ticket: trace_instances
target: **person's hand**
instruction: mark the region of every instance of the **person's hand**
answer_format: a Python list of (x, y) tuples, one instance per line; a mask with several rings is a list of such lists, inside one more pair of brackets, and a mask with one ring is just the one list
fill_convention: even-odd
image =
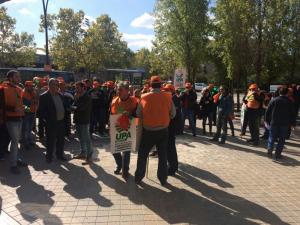
[(130, 114), (128, 111), (127, 111), (125, 111), (121, 114), (128, 116), (129, 118)]

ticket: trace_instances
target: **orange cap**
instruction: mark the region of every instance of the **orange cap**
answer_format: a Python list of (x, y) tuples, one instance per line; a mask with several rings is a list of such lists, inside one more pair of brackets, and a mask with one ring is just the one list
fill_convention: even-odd
[(151, 83), (161, 83), (161, 78), (158, 76), (152, 76), (150, 80)]
[(101, 86), (101, 85), (98, 81), (94, 81), (93, 84), (93, 88), (97, 88)]
[(108, 87), (113, 88), (115, 86), (113, 81), (108, 81), (107, 84)]
[(32, 87), (34, 83), (32, 82), (34, 81), (25, 81), (25, 86), (29, 86)]
[(185, 88), (189, 89), (193, 88), (192, 87), (191, 83), (186, 83), (185, 86)]
[(167, 84), (166, 86), (165, 84), (164, 90), (166, 91), (175, 92), (175, 87), (171, 84)]

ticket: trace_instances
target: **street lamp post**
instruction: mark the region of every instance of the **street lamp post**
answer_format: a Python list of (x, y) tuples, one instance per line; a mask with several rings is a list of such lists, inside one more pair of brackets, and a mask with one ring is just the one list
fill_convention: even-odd
[(47, 14), (48, 4), (49, 0), (42, 0), (43, 4), (44, 20), (45, 37), (46, 43), (46, 47), (45, 45), (46, 51), (46, 65), (50, 65), (49, 53), (48, 38), (48, 27)]

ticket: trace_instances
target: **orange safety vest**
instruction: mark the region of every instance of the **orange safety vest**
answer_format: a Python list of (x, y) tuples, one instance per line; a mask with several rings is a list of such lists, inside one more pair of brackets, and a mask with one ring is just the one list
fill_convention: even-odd
[(142, 107), (142, 122), (144, 126), (156, 128), (157, 127), (168, 127), (170, 122), (170, 113), (172, 105), (172, 99), (170, 94), (165, 92), (151, 93), (153, 92), (142, 95), (140, 103)]
[(130, 96), (126, 101), (122, 101), (119, 97), (115, 97), (112, 102), (111, 105), (111, 114), (116, 114), (121, 113), (125, 111), (129, 112), (131, 115), (136, 109), (138, 104), (135, 98)]
[(19, 87), (14, 85), (9, 82), (7, 82), (5, 87), (4, 90), (5, 99), (6, 115), (8, 117), (23, 117), (24, 115), (24, 109), (22, 99), (22, 89)]
[(251, 109), (258, 109), (260, 108), (260, 104), (256, 99), (255, 101), (254, 94), (255, 93), (249, 92), (248, 93), (246, 98), (247, 102), (247, 107)]
[(37, 97), (35, 92), (34, 91), (31, 93), (30, 93), (24, 89), (22, 93), (22, 99), (26, 99), (26, 100), (30, 101), (31, 105), (30, 103), (30, 107), (29, 112), (34, 113), (36, 113), (37, 109)]

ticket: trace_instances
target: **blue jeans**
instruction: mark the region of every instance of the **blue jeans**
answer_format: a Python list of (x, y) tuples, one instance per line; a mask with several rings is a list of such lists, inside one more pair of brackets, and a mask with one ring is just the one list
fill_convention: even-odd
[(268, 148), (269, 150), (273, 150), (274, 146), (274, 142), (278, 139), (278, 143), (276, 147), (276, 155), (281, 155), (285, 142), (287, 136), (288, 130), (289, 129), (288, 126), (281, 126), (271, 125), (270, 128), (269, 133), (268, 144)]
[(182, 112), (182, 126), (184, 129), (185, 121), (188, 117), (189, 122), (189, 126), (191, 127), (193, 135), (197, 134), (196, 133), (195, 116), (194, 111), (190, 109), (184, 109), (183, 107)]
[(6, 124), (9, 135), (11, 139), (10, 152), (10, 160), (11, 166), (17, 166), (18, 154), (18, 145), (21, 137), (22, 125), (22, 120), (17, 120), (19, 121), (7, 121)]
[(34, 126), (35, 114), (33, 113), (26, 113), (23, 120), (22, 131), (22, 140), (25, 146), (29, 146), (27, 145), (34, 143), (34, 141), (31, 131), (32, 133), (33, 124)]
[(90, 125), (88, 124), (76, 124), (76, 128), (80, 143), (81, 147), (81, 153), (83, 153), (87, 155), (88, 156), (92, 156), (93, 152), (92, 146), (91, 145), (91, 141), (90, 137), (89, 130)]

